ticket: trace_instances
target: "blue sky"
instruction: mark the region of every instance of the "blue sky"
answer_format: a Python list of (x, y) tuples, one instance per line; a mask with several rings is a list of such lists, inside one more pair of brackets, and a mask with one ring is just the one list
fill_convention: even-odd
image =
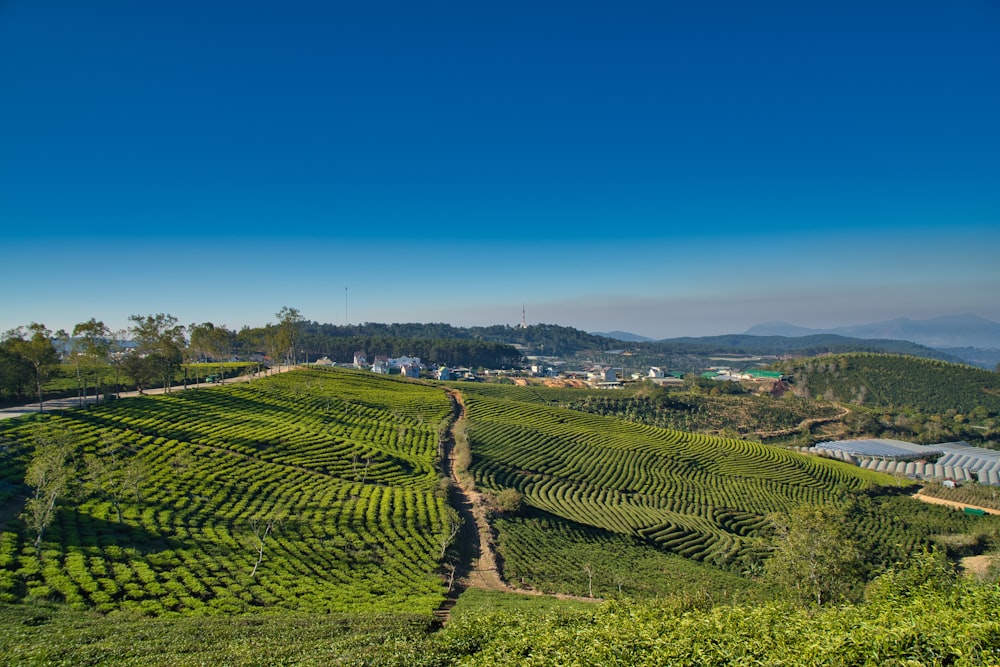
[(1000, 8), (994, 0), (942, 2), (238, 2), (172, 2), (7, 0), (0, 3), (0, 285), (0, 331), (37, 320), (56, 330), (93, 317), (120, 328), (131, 314), (170, 312), (182, 322), (263, 325), (285, 304), (322, 323), (444, 321), (459, 325), (518, 323), (523, 303), (529, 320), (603, 331), (619, 329), (657, 338), (739, 332), (773, 319), (819, 327), (964, 313), (1000, 320)]

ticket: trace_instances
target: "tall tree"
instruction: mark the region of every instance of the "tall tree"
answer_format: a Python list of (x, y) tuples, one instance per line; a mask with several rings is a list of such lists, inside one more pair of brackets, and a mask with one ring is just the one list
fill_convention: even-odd
[(129, 318), (132, 323), (130, 331), (136, 344), (136, 351), (163, 381), (163, 385), (166, 391), (170, 391), (171, 381), (174, 371), (179, 368), (182, 362), (182, 351), (185, 345), (183, 326), (178, 324), (175, 316), (160, 313), (155, 315), (133, 315)]
[(285, 306), (276, 314), (279, 320), (278, 327), (278, 344), (286, 358), (286, 364), (294, 364), (297, 358), (296, 351), (301, 335), (301, 325), (305, 320), (298, 309)]
[(33, 489), (32, 494), (25, 505), (24, 516), (29, 526), (36, 535), (34, 543), (35, 549), (39, 552), (44, 533), (54, 519), (58, 503), (66, 494), (76, 475), (71, 459), (75, 446), (75, 438), (68, 429), (50, 426), (38, 430), (34, 437), (34, 452), (25, 474), (25, 483)]
[(19, 342), (23, 337), (23, 329), (14, 329), (4, 333), (0, 338), (0, 396), (23, 398), (27, 389), (33, 384), (34, 371), (30, 363), (20, 355), (17, 349)]
[(129, 352), (128, 341), (128, 329), (120, 329), (109, 333), (109, 352), (108, 359), (115, 371), (115, 385), (116, 399), (121, 389), (121, 372)]
[(27, 333), (20, 327), (7, 334), (13, 333), (11, 349), (29, 365), (34, 375), (34, 382), (39, 405), (39, 412), (43, 412), (42, 385), (59, 366), (60, 360), (52, 339), (52, 332), (42, 324), (32, 322), (27, 328)]
[(86, 374), (91, 374), (94, 380), (95, 394), (95, 399), (100, 400), (101, 377), (107, 365), (110, 348), (109, 336), (110, 332), (108, 327), (101, 321), (91, 318), (90, 320), (76, 324), (73, 330), (73, 355), (77, 360), (78, 376), (83, 369), (83, 400), (86, 400)]
[(225, 375), (221, 363), (231, 356), (234, 338), (235, 334), (224, 326), (217, 326), (210, 322), (200, 324), (193, 324), (189, 327), (190, 339), (190, 347), (194, 349), (204, 358), (209, 358), (220, 363), (220, 379)]

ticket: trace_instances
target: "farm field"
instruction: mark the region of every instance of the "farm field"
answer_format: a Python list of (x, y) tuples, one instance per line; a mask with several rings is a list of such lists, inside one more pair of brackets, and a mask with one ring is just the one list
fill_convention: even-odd
[[(604, 664), (617, 651), (625, 664), (665, 664), (683, 654), (716, 656), (718, 665), (773, 658), (793, 665), (792, 656), (831, 650), (859, 625), (878, 628), (867, 641), (883, 655), (949, 655), (948, 638), (964, 626), (959, 665), (997, 656), (995, 588), (958, 584), (939, 561), (936, 579), (918, 571), (926, 597), (908, 601), (908, 579), (879, 584), (893, 566), (934, 546), (954, 557), (983, 552), (997, 531), (990, 517), (972, 517), (909, 499), (907, 482), (837, 462), (744, 441), (667, 430), (564, 408), (587, 390), (414, 382), (345, 369), (301, 369), (251, 382), (123, 400), (97, 407), (0, 422), (0, 661), (9, 664), (352, 664), (406, 665), (562, 663), (560, 656), (577, 655), (581, 664)], [(806, 615), (756, 579), (755, 569), (774, 545), (772, 517), (804, 504), (847, 503), (851, 538), (885, 568), (871, 572), (870, 601)], [(476, 484), (487, 493), (516, 488), (524, 500), (519, 510), (491, 515), (506, 582), (515, 587), (574, 596), (574, 600), (469, 589), (463, 592), (443, 628), (433, 614), (446, 599), (444, 558), (453, 521), (440, 463), (443, 438), (455, 412), (446, 389), (460, 391)], [(69, 441), (74, 482), (39, 540), (24, 513), (33, 452)], [(762, 622), (771, 624), (781, 643), (747, 643)], [(927, 625), (932, 614), (942, 627), (906, 634), (914, 620)]]
[[(3, 470), (5, 517), (17, 514), (30, 447), (36, 434), (65, 434), (73, 441), (76, 484), (60, 505), (36, 552), (26, 528), (8, 519), (0, 536), (0, 602), (60, 601), (78, 609), (146, 615), (237, 613), (252, 610), (431, 612), (443, 599), (444, 588), (437, 572), (445, 509), (435, 467), (439, 429), (450, 413), (450, 402), (441, 390), (402, 382), (372, 383), (359, 373), (302, 370), (250, 383), (119, 401), (113, 405), (0, 424), (0, 435), (7, 444)], [(100, 469), (97, 460), (118, 462), (113, 470)]]
[[(974, 523), (954, 513), (928, 507), (905, 496), (917, 488), (911, 482), (842, 463), (749, 441), (674, 431), (555, 407), (543, 388), (521, 388), (505, 397), (492, 388), (469, 387), (463, 391), (473, 460), (470, 469), (479, 488), (497, 493), (508, 487), (521, 493), (527, 506), (545, 513), (548, 518), (631, 538), (664, 552), (738, 573), (750, 573), (772, 548), (771, 516), (805, 504), (849, 503), (850, 531), (872, 558), (872, 569), (886, 566), (933, 542), (935, 535), (974, 531)], [(527, 584), (551, 591), (551, 582), (563, 576), (565, 592), (580, 591), (580, 561), (557, 577), (542, 541), (504, 537), (504, 527), (518, 533), (529, 529), (532, 522), (521, 519), (500, 523), (499, 542), (512, 571)], [(573, 531), (565, 526), (532, 532), (549, 535), (552, 541)], [(561, 398), (568, 389), (555, 389)]]

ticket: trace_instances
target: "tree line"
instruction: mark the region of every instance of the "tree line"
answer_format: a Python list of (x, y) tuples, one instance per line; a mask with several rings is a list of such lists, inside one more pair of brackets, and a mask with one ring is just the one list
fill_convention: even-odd
[(130, 316), (127, 328), (115, 330), (95, 318), (76, 324), (71, 331), (53, 331), (40, 322), (17, 327), (0, 335), (0, 401), (37, 399), (43, 409), (44, 385), (60, 374), (75, 377), (78, 395), (99, 397), (119, 391), (125, 382), (140, 391), (156, 386), (171, 387), (191, 363), (237, 359), (287, 365), (312, 362), (324, 357), (339, 363), (353, 362), (356, 351), (365, 353), (369, 359), (377, 355), (418, 357), (428, 363), (475, 368), (510, 368), (523, 362), (522, 354), (512, 345), (478, 336), (462, 334), (462, 330), (446, 325), (365, 325), (337, 327), (307, 321), (296, 308), (284, 306), (276, 314), (276, 321), (259, 327), (242, 326), (238, 331), (212, 322), (181, 324), (175, 316), (163, 313)]
[(140, 391), (156, 386), (162, 386), (169, 390), (185, 363), (228, 360), (239, 354), (249, 356), (260, 353), (276, 363), (295, 363), (300, 325), (304, 320), (296, 308), (283, 307), (277, 314), (278, 322), (255, 330), (245, 328), (237, 332), (211, 322), (182, 325), (175, 316), (163, 313), (129, 316), (129, 327), (117, 331), (95, 318), (76, 324), (70, 333), (63, 329), (54, 332), (43, 324), (35, 322), (9, 330), (0, 335), (0, 400), (23, 400), (34, 397), (44, 412), (43, 386), (61, 372), (71, 371), (84, 398), (92, 391), (97, 398), (120, 390), (125, 379)]

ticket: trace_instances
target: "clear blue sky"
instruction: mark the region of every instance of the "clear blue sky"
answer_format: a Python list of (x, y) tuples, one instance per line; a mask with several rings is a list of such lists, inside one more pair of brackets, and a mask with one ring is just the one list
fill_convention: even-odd
[(463, 325), (519, 323), (524, 303), (529, 321), (663, 337), (740, 332), (759, 322), (777, 320), (817, 327), (964, 313), (1000, 320), (1000, 5), (994, 0), (878, 2), (519, 2), (186, 2), (0, 0), (0, 331), (37, 320), (56, 330), (93, 317), (124, 327), (130, 314), (169, 312), (183, 322), (263, 325), (285, 304), (322, 323), (440, 321)]

